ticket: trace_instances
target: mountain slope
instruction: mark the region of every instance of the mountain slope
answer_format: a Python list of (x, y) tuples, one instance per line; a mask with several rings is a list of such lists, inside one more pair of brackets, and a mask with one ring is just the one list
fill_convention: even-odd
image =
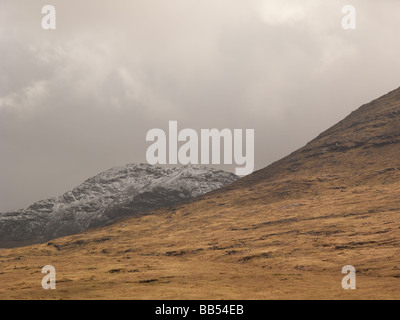
[(166, 169), (145, 164), (130, 164), (125, 166), (111, 169), (87, 180), (82, 184), (61, 196), (37, 202), (26, 209), (8, 213), (0, 214), (0, 247), (10, 247), (42, 242), (59, 237), (78, 233), (93, 227), (103, 226), (122, 217), (145, 214), (155, 209), (180, 203), (184, 201), (219, 188), (238, 179), (234, 174), (201, 166), (186, 166), (178, 168)]
[[(0, 288), (0, 298), (36, 298), (71, 299), (75, 298), (192, 299), (328, 299), (400, 299), (400, 147), (399, 140), (400, 116), (400, 88), (384, 96), (365, 105), (300, 149), (281, 160), (230, 185), (202, 196), (192, 202), (158, 210), (156, 215), (133, 218), (83, 234), (59, 239), (43, 245), (0, 251), (0, 267), (3, 273)], [(56, 267), (60, 282), (56, 291), (45, 292), (41, 288), (40, 266), (50, 264)], [(353, 265), (357, 272), (357, 290), (344, 290), (341, 286), (343, 275), (341, 271), (344, 265)]]

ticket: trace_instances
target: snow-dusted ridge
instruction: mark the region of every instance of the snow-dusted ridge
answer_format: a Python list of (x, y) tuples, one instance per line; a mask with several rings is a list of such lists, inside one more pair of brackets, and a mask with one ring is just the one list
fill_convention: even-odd
[(106, 225), (122, 217), (139, 215), (148, 213), (157, 208), (174, 205), (225, 186), (239, 178), (234, 174), (199, 165), (190, 165), (168, 169), (146, 164), (129, 164), (125, 166), (113, 168), (97, 175), (87, 180), (72, 190), (60, 196), (37, 202), (25, 209), (12, 212), (0, 213), (0, 248), (12, 247), (43, 242), (56, 238), (81, 232), (93, 227)]

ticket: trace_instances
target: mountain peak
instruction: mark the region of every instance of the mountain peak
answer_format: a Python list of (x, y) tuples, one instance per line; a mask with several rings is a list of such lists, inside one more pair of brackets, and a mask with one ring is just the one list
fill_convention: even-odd
[(60, 196), (36, 202), (26, 209), (0, 214), (0, 233), (1, 247), (17, 246), (39, 242), (44, 242), (51, 239), (81, 232), (90, 228), (105, 225), (124, 217), (148, 214), (158, 208), (175, 205), (222, 187), (235, 181), (238, 177), (234, 174), (203, 166), (189, 165), (167, 169), (143, 163), (139, 164), (130, 163), (124, 166), (112, 168), (86, 180), (82, 184)]

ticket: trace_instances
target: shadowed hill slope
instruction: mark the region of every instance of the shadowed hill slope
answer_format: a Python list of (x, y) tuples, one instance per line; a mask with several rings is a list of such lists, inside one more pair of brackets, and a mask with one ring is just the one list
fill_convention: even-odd
[[(59, 239), (43, 245), (0, 251), (0, 298), (95, 298), (172, 299), (176, 298), (259, 299), (271, 298), (280, 299), (355, 299), (400, 299), (400, 88), (365, 105), (300, 149), (283, 159), (228, 186), (205, 195), (189, 203), (170, 209), (162, 209), (150, 216), (135, 218), (83, 234)], [(51, 264), (57, 268), (59, 282), (57, 291), (45, 292), (41, 288), (40, 266)], [(353, 265), (357, 271), (357, 290), (342, 290), (342, 267), (346, 265)]]

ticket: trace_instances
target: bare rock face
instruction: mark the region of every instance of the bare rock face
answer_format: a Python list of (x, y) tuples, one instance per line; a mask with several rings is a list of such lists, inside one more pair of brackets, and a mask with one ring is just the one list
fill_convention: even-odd
[(14, 212), (0, 213), (0, 248), (13, 247), (43, 242), (56, 238), (81, 232), (93, 227), (104, 226), (120, 218), (130, 216), (138, 216), (151, 213), (155, 209), (178, 204), (222, 187), (231, 183), (239, 178), (234, 174), (202, 166), (195, 166), (191, 165), (169, 169), (143, 164), (130, 164), (125, 166), (111, 169), (91, 178), (72, 190), (58, 197), (37, 202), (25, 209)]

